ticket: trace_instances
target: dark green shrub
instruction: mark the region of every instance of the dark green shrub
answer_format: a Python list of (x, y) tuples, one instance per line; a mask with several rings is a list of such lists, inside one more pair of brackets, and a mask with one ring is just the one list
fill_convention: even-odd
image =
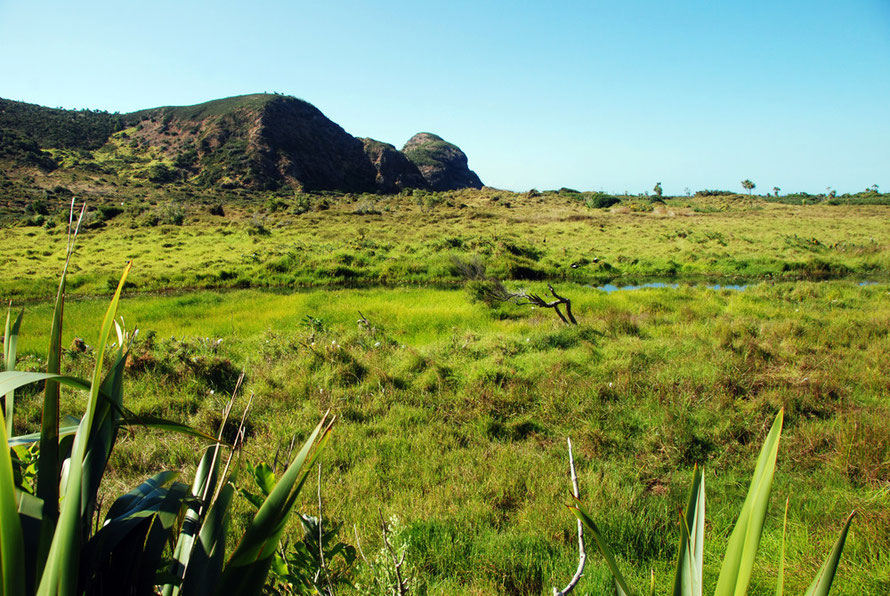
[(595, 193), (587, 199), (587, 206), (591, 208), (602, 209), (608, 208), (620, 202), (618, 198), (611, 195), (600, 193)]

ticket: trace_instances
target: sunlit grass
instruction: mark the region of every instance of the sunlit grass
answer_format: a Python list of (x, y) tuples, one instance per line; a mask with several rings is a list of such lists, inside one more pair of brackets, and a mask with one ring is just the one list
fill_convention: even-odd
[[(74, 260), (70, 291), (82, 294), (108, 294), (116, 273), (126, 260), (139, 260), (130, 283), (139, 291), (198, 288), (274, 287), (278, 288), (455, 283), (459, 280), (452, 263), (453, 257), (477, 257), (488, 263), (490, 273), (505, 278), (542, 278), (595, 284), (614, 279), (670, 278), (727, 280), (772, 279), (884, 278), (889, 265), (885, 206), (794, 206), (740, 200), (717, 212), (696, 212), (696, 199), (673, 199), (670, 205), (647, 212), (590, 209), (579, 202), (555, 195), (533, 198), (488, 190), (455, 192), (452, 198), (430, 210), (420, 208), (410, 197), (329, 197), (330, 210), (295, 215), (286, 210), (264, 213), (263, 197), (226, 205), (226, 217), (209, 216), (206, 204), (185, 199), (125, 200), (122, 209), (162, 213), (173, 202), (185, 209), (185, 226), (145, 224), (143, 215), (120, 215), (86, 234), (84, 252)], [(64, 255), (64, 225), (53, 228), (19, 227), (0, 229), (7, 248), (2, 258), (8, 277), (0, 282), (0, 295), (28, 298), (51, 295)], [(356, 215), (355, 210), (360, 201), (374, 201), (379, 215)], [(253, 233), (261, 220), (265, 233)]]
[[(127, 297), (120, 308), (128, 324), (157, 334), (149, 353), (165, 367), (133, 374), (127, 401), (137, 412), (152, 411), (205, 427), (217, 420), (222, 398), (171, 353), (170, 335), (190, 342), (189, 355), (227, 360), (249, 371), (245, 391), (257, 393), (247, 446), (248, 457), (271, 460), (278, 446), (287, 447), (294, 429), (309, 427), (329, 407), (342, 416), (324, 462), (326, 509), (338, 520), (357, 524), (366, 549), (378, 545), (377, 510), (398, 515), (407, 525), (411, 565), (428, 594), (546, 593), (574, 572), (573, 522), (563, 507), (568, 491), (564, 438), (573, 439), (585, 503), (595, 503), (608, 522), (603, 528), (631, 581), (641, 586), (653, 566), (664, 589), (669, 580), (676, 540), (676, 510), (682, 506), (693, 464), (705, 464), (708, 476), (710, 542), (705, 550), (706, 586), (712, 584), (751, 471), (756, 451), (776, 410), (786, 408), (786, 423), (772, 505), (750, 594), (773, 593), (784, 498), (791, 496), (786, 590), (802, 593), (838, 532), (840, 520), (855, 507), (861, 512), (854, 523), (833, 594), (881, 594), (888, 585), (890, 503), (884, 488), (890, 479), (886, 355), (890, 350), (890, 304), (887, 284), (860, 286), (854, 282), (756, 284), (743, 291), (713, 290), (698, 286), (606, 293), (568, 283), (558, 287), (573, 300), (580, 327), (567, 328), (549, 311), (516, 306), (493, 312), (469, 301), (463, 291), (420, 288), (311, 290), (287, 294), (244, 290)], [(126, 481), (168, 461), (188, 466), (191, 446), (184, 439), (141, 435), (121, 442), (113, 473)], [(33, 304), (18, 348), (23, 357), (43, 353), (49, 306)], [(99, 301), (83, 300), (69, 303), (65, 314), (72, 326), (62, 344), (94, 327), (103, 310)], [(593, 559), (580, 589), (599, 594), (610, 585), (602, 564)], [(224, 339), (217, 353), (209, 352), (196, 338)], [(65, 367), (87, 367), (90, 355), (66, 358)], [(378, 330), (374, 335), (357, 324), (360, 310)], [(20, 407), (24, 419), (35, 419), (27, 396)], [(306, 315), (322, 321), (324, 328), (313, 332)]]

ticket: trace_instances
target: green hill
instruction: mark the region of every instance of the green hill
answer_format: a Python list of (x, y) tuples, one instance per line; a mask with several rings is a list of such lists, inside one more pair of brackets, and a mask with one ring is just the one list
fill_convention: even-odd
[[(254, 94), (219, 99), (190, 106), (164, 106), (120, 114), (89, 110), (65, 110), (0, 99), (0, 159), (7, 161), (7, 171), (36, 167), (46, 173), (59, 167), (77, 176), (93, 178), (92, 187), (113, 182), (144, 181), (154, 184), (184, 184), (203, 189), (227, 189), (320, 191), (390, 193), (407, 188), (431, 188), (429, 172), (421, 173), (420, 167), (390, 145), (370, 139), (356, 139), (312, 105), (294, 97), (276, 94)], [(450, 187), (482, 186), (475, 175), (464, 185), (460, 174), (449, 178)], [(466, 155), (449, 143), (447, 159), (466, 164)]]

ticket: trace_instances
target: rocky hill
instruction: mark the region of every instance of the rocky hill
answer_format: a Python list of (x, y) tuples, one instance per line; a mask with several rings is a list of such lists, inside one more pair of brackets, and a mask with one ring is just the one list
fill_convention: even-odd
[(0, 158), (49, 171), (57, 167), (78, 168), (135, 179), (143, 178), (157, 184), (189, 182), (205, 187), (264, 189), (292, 188), (307, 191), (374, 192), (391, 193), (406, 188), (446, 188), (482, 187), (478, 177), (466, 168), (466, 157), (461, 150), (431, 134), (416, 135), (406, 146), (411, 153), (400, 152), (391, 145), (370, 139), (356, 139), (310, 104), (294, 97), (275, 94), (256, 94), (221, 99), (191, 106), (161, 107), (121, 115), (88, 110), (76, 111), (49, 108), (0, 99)]
[(415, 135), (404, 145), (402, 152), (409, 160), (417, 166), (431, 189), (436, 191), (453, 190), (464, 188), (482, 188), (483, 184), (475, 172), (469, 169), (467, 156), (459, 147), (444, 140), (435, 134), (423, 132)]

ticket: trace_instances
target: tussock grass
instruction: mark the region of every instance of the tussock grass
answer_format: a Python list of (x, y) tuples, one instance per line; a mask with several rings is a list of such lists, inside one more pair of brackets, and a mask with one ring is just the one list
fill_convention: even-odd
[[(418, 205), (414, 197), (233, 195), (224, 201), (211, 192), (169, 192), (156, 198), (123, 196), (95, 197), (94, 214), (87, 217), (89, 251), (74, 260), (68, 290), (77, 295), (109, 294), (124, 260), (140, 260), (127, 289), (138, 292), (183, 289), (266, 287), (270, 288), (429, 285), (453, 286), (462, 280), (452, 257), (480, 258), (493, 276), (525, 282), (539, 280), (596, 284), (618, 279), (673, 278), (716, 281), (757, 280), (885, 279), (888, 268), (887, 206), (786, 205), (745, 200), (729, 201), (718, 211), (701, 213), (687, 207), (705, 199), (671, 199), (671, 212), (591, 209), (581, 201), (555, 194), (532, 197), (516, 194), (508, 201), (492, 199), (508, 193), (487, 189), (444, 193), (434, 208)], [(63, 227), (0, 227), (7, 248), (2, 261), (8, 274), (0, 282), (0, 297), (32, 298), (52, 295), (65, 250)], [(53, 222), (60, 218), (62, 202), (42, 198), (40, 217)], [(374, 214), (355, 215), (356, 204), (371, 201), (375, 206)], [(6, 208), (26, 212), (29, 205), (6, 202)], [(224, 204), (224, 216), (212, 215), (210, 210)]]
[[(676, 510), (683, 504), (692, 465), (706, 465), (709, 496), (704, 585), (713, 585), (727, 538), (747, 486), (757, 452), (776, 410), (785, 407), (785, 430), (771, 506), (750, 594), (772, 593), (781, 538), (781, 504), (789, 496), (786, 590), (803, 592), (838, 533), (840, 521), (854, 508), (861, 511), (850, 533), (833, 594), (882, 594), (888, 588), (890, 447), (886, 354), (890, 352), (890, 304), (887, 284), (861, 286), (852, 282), (759, 283), (743, 291), (715, 291), (699, 286), (606, 293), (575, 285), (559, 286), (572, 299), (580, 325), (569, 329), (549, 313), (516, 306), (493, 312), (469, 301), (461, 291), (414, 288), (315, 290), (285, 294), (248, 290), (126, 297), (121, 304), (126, 320), (155, 335), (153, 345), (137, 345), (133, 352), (156, 361), (154, 373), (132, 369), (128, 400), (132, 409), (180, 419), (202, 428), (215, 423), (222, 399), (198, 368), (184, 364), (176, 350), (185, 350), (187, 359), (221, 360), (248, 371), (245, 389), (257, 393), (245, 451), (254, 460), (274, 458), (275, 446), (290, 444), (289, 428), (307, 428), (329, 407), (342, 417), (324, 461), (326, 510), (339, 521), (357, 524), (366, 552), (379, 546), (378, 508), (403, 520), (409, 565), (422, 594), (543, 594), (572, 575), (576, 561), (572, 520), (562, 506), (568, 493), (563, 437), (572, 436), (584, 502), (597, 504), (603, 531), (631, 582), (642, 586), (652, 566), (666, 591), (676, 550)], [(140, 434), (119, 444), (112, 473), (124, 483), (157, 468), (193, 461), (193, 446), (183, 438)], [(18, 346), (24, 366), (39, 355), (50, 307), (35, 303)], [(85, 300), (68, 304), (67, 320), (93, 330), (102, 305)], [(612, 584), (605, 566), (593, 557), (579, 590), (603, 594)], [(92, 366), (89, 352), (65, 355), (65, 366), (78, 372)], [(35, 397), (23, 396), (17, 406), (20, 420), (34, 420)], [(68, 327), (63, 346), (84, 330)], [(359, 324), (359, 309), (371, 327)]]

